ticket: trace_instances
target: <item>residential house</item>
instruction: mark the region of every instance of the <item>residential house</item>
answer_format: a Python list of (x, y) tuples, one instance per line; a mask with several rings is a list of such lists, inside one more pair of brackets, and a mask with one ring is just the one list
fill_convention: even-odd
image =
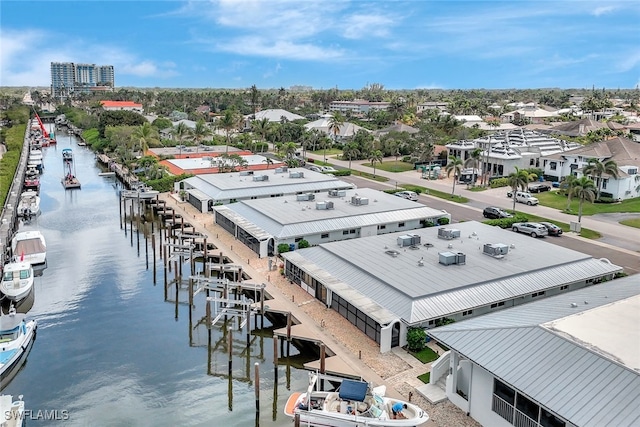
[(352, 101), (333, 101), (329, 106), (329, 110), (332, 112), (339, 112), (345, 115), (351, 114), (356, 117), (365, 117), (369, 112), (378, 111), (384, 111), (388, 110), (391, 104), (390, 102), (376, 102), (364, 100), (356, 100)]
[(105, 111), (133, 111), (142, 114), (144, 113), (142, 104), (137, 103), (130, 101), (114, 101), (104, 100), (99, 102)]
[(367, 132), (371, 132), (364, 128), (349, 122), (345, 122), (340, 125), (337, 135), (334, 135), (333, 130), (330, 130), (330, 126), (332, 115), (323, 115), (320, 119), (319, 119), (304, 125), (304, 129), (311, 130), (316, 129), (330, 137), (333, 141), (334, 136), (336, 137), (336, 141), (340, 143), (353, 137), (358, 131), (362, 130)]

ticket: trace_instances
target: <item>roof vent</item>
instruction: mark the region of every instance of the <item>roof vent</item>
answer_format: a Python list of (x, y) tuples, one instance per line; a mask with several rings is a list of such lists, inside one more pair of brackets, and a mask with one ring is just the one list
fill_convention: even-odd
[(395, 250), (386, 250), (385, 253), (395, 258), (396, 257), (401, 253)]
[(288, 171), (288, 167), (284, 166), (282, 166), (274, 169), (274, 173), (278, 174), (279, 173), (283, 173), (287, 171)]
[(268, 181), (268, 178), (270, 178), (266, 175), (254, 175), (253, 177), (253, 181), (257, 182), (260, 181)]
[(571, 307), (573, 308), (577, 308), (578, 306), (578, 304), (576, 303), (571, 303)]
[(424, 260), (422, 256), (421, 258), (418, 262), (418, 266), (424, 266)]
[(335, 189), (333, 190), (329, 190), (328, 194), (330, 198), (331, 197), (346, 197), (346, 191), (344, 190), (339, 190)]
[(305, 194), (299, 194), (296, 196), (296, 200), (299, 201), (311, 201), (315, 200), (315, 195), (312, 193), (307, 193)]
[(352, 196), (351, 199), (351, 204), (354, 205), (358, 206), (363, 205), (368, 205), (369, 203), (369, 199), (365, 197), (357, 196)]
[(509, 247), (504, 244), (485, 244), (483, 248), (483, 253), (487, 255), (491, 256), (495, 258), (502, 258), (508, 253)]
[(303, 178), (304, 176), (304, 172), (300, 171), (292, 171), (290, 172), (289, 173), (289, 178)]
[(457, 238), (459, 238), (461, 234), (459, 229), (455, 229), (443, 228), (439, 228), (438, 231), (438, 238), (444, 239), (447, 240), (451, 240)]

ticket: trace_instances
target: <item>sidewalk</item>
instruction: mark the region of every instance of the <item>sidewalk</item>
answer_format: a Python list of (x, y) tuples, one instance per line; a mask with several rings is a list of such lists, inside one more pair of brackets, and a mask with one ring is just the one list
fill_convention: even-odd
[[(589, 216), (583, 216), (581, 222), (582, 227), (597, 231), (602, 234), (604, 240), (609, 239), (616, 243), (612, 246), (635, 255), (640, 251), (640, 241), (637, 237), (637, 230), (614, 222), (599, 221)], [(395, 188), (397, 184), (411, 184), (433, 189), (444, 192), (451, 193), (453, 185), (452, 178), (433, 180), (422, 179), (422, 174), (415, 170), (397, 173), (376, 169), (376, 175), (385, 177), (391, 180), (386, 184), (391, 188)], [(479, 203), (483, 206), (493, 205), (507, 209), (512, 209), (511, 199), (507, 198), (505, 188), (490, 189), (480, 192), (474, 192), (466, 189), (465, 184), (456, 184), (455, 194), (465, 197), (471, 201), (467, 207), (481, 211), (482, 208), (472, 206)], [(522, 204), (518, 204), (517, 209), (522, 212), (537, 215), (555, 221), (566, 223), (577, 222), (577, 215), (571, 215), (546, 206), (529, 206)], [(351, 169), (370, 173), (374, 173), (367, 160), (351, 161)], [(327, 162), (343, 168), (348, 168), (349, 162), (336, 159), (335, 156), (327, 157)], [(307, 157), (317, 160), (323, 160), (323, 156), (307, 153)]]

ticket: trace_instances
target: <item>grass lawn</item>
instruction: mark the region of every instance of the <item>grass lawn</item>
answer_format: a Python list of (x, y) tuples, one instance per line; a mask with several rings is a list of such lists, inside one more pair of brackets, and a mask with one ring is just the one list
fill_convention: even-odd
[[(602, 213), (617, 213), (640, 212), (640, 197), (635, 199), (625, 200), (619, 203), (595, 203), (583, 202), (583, 215), (587, 216)], [(555, 208), (561, 211), (565, 211), (567, 204), (567, 197), (562, 195), (557, 190), (548, 192), (536, 193), (535, 195), (539, 200), (541, 205)], [(579, 201), (574, 198), (571, 202), (570, 211), (577, 215), (579, 207)]]
[(620, 221), (620, 225), (621, 224), (632, 227), (639, 228), (640, 228), (640, 218), (635, 218), (637, 219), (629, 219)]
[(411, 354), (423, 363), (429, 363), (433, 361), (438, 359), (438, 354), (434, 352), (431, 348), (427, 347), (425, 347), (425, 348), (418, 352), (410, 352), (410, 355)]
[(484, 186), (477, 186), (479, 185), (471, 187), (467, 190), (474, 192), (479, 192), (484, 191), (488, 189), (488, 187)]
[[(520, 213), (528, 218), (529, 222), (542, 222), (540, 221), (555, 223), (558, 227), (562, 228), (563, 232), (570, 232), (570, 228), (569, 224), (561, 222), (555, 221), (542, 217), (526, 213)], [(580, 236), (585, 238), (592, 239), (598, 239), (602, 237), (602, 236), (599, 232), (585, 228), (581, 228)], [(548, 238), (555, 238), (555, 236), (551, 236)], [(511, 209), (509, 212), (514, 213)]]
[(432, 189), (416, 185), (403, 183), (404, 184), (398, 184), (398, 186), (411, 191), (415, 191), (419, 193), (423, 193), (443, 199), (460, 203), (466, 203), (469, 201), (467, 198), (457, 195), (452, 196), (450, 193)]
[(417, 378), (423, 382), (424, 384), (428, 384), (430, 381), (430, 372), (427, 372), (427, 373), (420, 375)]
[[(383, 170), (389, 172), (404, 172), (409, 171), (415, 169), (413, 163), (407, 163), (400, 160), (397, 162), (394, 160), (390, 160), (386, 161), (381, 162), (383, 163), (376, 162), (375, 165), (376, 170)], [(366, 162), (362, 164), (364, 165), (373, 168), (372, 162)]]
[(342, 150), (334, 148), (327, 148), (325, 153), (325, 149), (320, 149), (315, 151), (311, 151), (311, 153), (322, 156), (326, 155), (328, 157), (333, 155), (342, 154)]
[(357, 176), (373, 180), (380, 182), (385, 182), (389, 181), (389, 178), (378, 175), (374, 176), (373, 174), (356, 170), (352, 170), (351, 173), (352, 176)]

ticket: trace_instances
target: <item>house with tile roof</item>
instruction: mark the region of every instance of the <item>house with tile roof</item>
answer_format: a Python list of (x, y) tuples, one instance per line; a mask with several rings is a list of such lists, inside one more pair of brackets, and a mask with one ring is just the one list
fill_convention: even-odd
[(589, 176), (600, 189), (602, 195), (618, 200), (640, 197), (640, 176), (638, 172), (640, 168), (640, 144), (627, 138), (617, 137), (549, 156), (544, 161), (545, 176), (552, 177), (559, 180), (569, 175), (583, 176), (583, 169), (588, 163), (590, 159), (596, 159), (602, 162), (614, 160), (618, 166), (618, 178), (605, 174), (601, 178)]
[[(311, 130), (315, 129), (325, 134), (333, 139), (334, 135), (330, 128), (331, 119), (332, 115), (326, 114), (319, 119), (304, 125), (304, 129)], [(337, 142), (342, 142), (353, 137), (358, 131), (362, 130), (367, 132), (371, 132), (364, 128), (349, 122), (345, 122), (339, 127), (339, 131), (336, 137)]]
[(616, 122), (611, 121), (603, 122), (597, 121), (591, 118), (585, 118), (580, 120), (562, 123), (554, 126), (545, 130), (545, 133), (556, 135), (563, 135), (575, 137), (580, 136), (585, 136), (590, 132), (605, 128), (613, 131), (624, 130), (624, 126)]
[(444, 383), (447, 399), (484, 426), (501, 427), (523, 426), (538, 427), (572, 427), (631, 426), (640, 423), (640, 330), (638, 326), (640, 303), (639, 278), (635, 275), (617, 279), (598, 285), (575, 290), (544, 299), (426, 331), (429, 336), (450, 349), (432, 364), (429, 388)]
[(104, 100), (100, 102), (103, 109), (107, 111), (118, 111), (122, 110), (127, 111), (133, 111), (142, 114), (144, 113), (143, 106), (142, 104), (139, 104), (132, 101), (114, 101)]

